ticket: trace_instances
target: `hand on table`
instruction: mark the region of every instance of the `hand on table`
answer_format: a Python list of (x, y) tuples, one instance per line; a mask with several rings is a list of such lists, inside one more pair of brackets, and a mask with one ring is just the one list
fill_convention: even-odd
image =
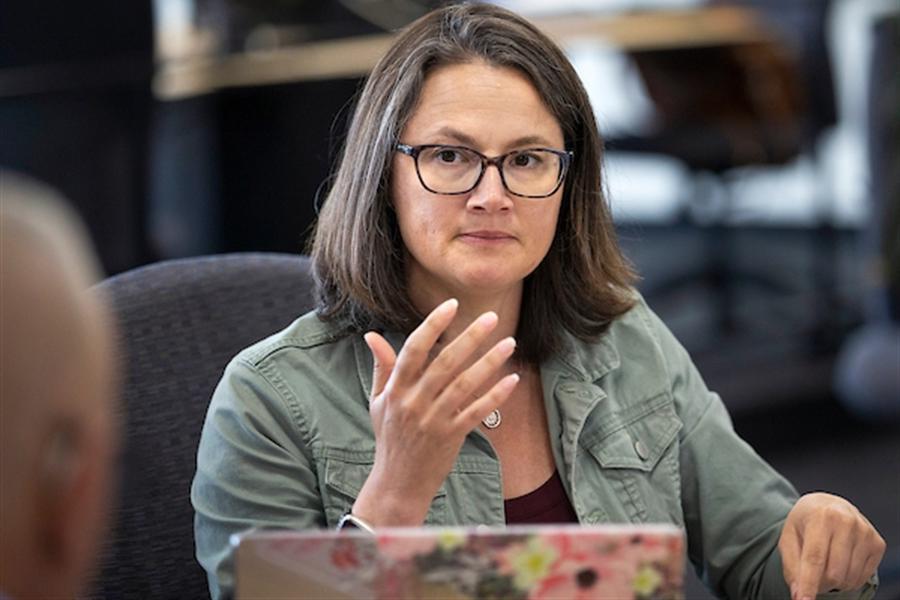
[(371, 331), (364, 337), (374, 357), (373, 381), (370, 409), (375, 437), (375, 464), (353, 507), (353, 514), (375, 525), (421, 525), (434, 496), (451, 469), (466, 437), (492, 410), (499, 407), (509, 396), (520, 378), (514, 374), (502, 378), (485, 394), (476, 398), (476, 390), (505, 363), (515, 350), (515, 342), (511, 337), (500, 341), (465, 370), (460, 371), (498, 323), (495, 313), (484, 313), (432, 360), (429, 355), (441, 334), (454, 319), (458, 305), (454, 299), (438, 306), (408, 338), (398, 356), (383, 337)]
[(861, 587), (874, 573), (885, 551), (885, 542), (872, 525), (857, 508), (842, 498), (824, 493), (811, 493), (801, 497), (788, 514), (779, 542), (779, 549), (782, 559), (785, 579), (790, 587), (792, 600), (812, 600), (817, 594), (834, 590), (852, 590)]

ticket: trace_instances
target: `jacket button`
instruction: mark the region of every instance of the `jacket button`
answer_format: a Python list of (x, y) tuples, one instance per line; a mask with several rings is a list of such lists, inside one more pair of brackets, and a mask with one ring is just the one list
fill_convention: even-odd
[(634, 448), (636, 452), (640, 459), (646, 461), (649, 456), (649, 452), (641, 440), (637, 440), (634, 444)]

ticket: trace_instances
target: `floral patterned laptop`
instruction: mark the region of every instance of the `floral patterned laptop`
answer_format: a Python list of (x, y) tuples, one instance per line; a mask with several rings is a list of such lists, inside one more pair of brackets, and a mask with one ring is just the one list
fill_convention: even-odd
[(672, 526), (598, 526), (550, 525), (497, 528), (381, 528), (374, 537), (365, 533), (252, 531), (236, 537), (237, 598), (322, 598), (449, 599), (501, 598), (508, 599), (640, 599), (673, 600), (683, 598), (684, 539), (682, 530)]

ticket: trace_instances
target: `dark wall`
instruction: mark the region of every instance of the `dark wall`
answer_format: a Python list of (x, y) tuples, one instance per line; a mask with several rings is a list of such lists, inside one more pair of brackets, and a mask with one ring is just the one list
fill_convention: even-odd
[(230, 251), (250, 249), (295, 252), (301, 251), (315, 217), (316, 197), (321, 188), (322, 201), (327, 190), (327, 179), (341, 147), (351, 101), (360, 83), (356, 78), (230, 90), (221, 94), (217, 101), (220, 140), (224, 249)]
[(151, 106), (150, 84), (153, 66), (153, 25), (150, 1), (102, 0), (90, 3), (62, 2), (8, 0), (0, 3), (0, 165), (26, 173), (51, 185), (68, 197), (88, 224), (107, 272), (116, 272), (153, 259), (146, 242), (144, 221), (147, 199), (147, 139)]

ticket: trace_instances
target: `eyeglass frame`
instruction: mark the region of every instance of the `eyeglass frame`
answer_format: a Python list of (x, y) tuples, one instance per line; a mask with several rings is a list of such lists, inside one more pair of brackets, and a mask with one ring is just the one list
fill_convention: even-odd
[[(426, 144), (413, 146), (399, 142), (395, 146), (395, 150), (414, 159), (417, 176), (422, 186), (431, 193), (445, 195), (460, 195), (469, 193), (478, 187), (488, 167), (492, 165), (497, 168), (504, 188), (508, 193), (518, 197), (537, 199), (550, 197), (557, 192), (565, 180), (569, 167), (574, 156), (574, 151), (537, 147), (514, 150), (494, 157), (489, 157), (474, 149), (464, 146), (448, 144)], [(419, 167), (418, 157), (423, 150), (428, 148), (443, 148), (463, 150), (473, 153), (481, 159), (481, 171), (472, 186), (465, 190), (457, 192), (440, 192), (433, 189), (426, 184), (421, 174)], [(516, 193), (510, 189), (506, 181), (503, 169), (503, 161), (511, 155), (529, 151), (543, 151), (552, 153), (560, 158), (561, 164), (558, 180), (553, 190), (546, 194), (538, 195), (528, 195)]]

